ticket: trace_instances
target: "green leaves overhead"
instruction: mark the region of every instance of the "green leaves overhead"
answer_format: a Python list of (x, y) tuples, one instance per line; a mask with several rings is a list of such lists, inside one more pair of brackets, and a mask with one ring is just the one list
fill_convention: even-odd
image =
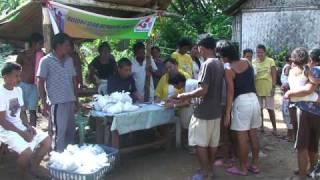
[(9, 13), (10, 11), (14, 10), (20, 5), (27, 0), (0, 0), (0, 17), (5, 15)]
[(210, 33), (215, 37), (221, 39), (231, 39), (231, 33), (232, 35), (231, 26), (231, 17), (226, 16), (223, 14), (223, 10), (230, 6), (234, 0), (173, 0), (171, 4), (167, 10), (181, 15), (183, 18), (171, 17), (161, 17), (158, 21), (156, 27), (156, 31), (159, 35), (158, 44), (165, 47), (174, 48), (178, 39), (185, 36), (189, 37), (195, 40), (199, 34)]

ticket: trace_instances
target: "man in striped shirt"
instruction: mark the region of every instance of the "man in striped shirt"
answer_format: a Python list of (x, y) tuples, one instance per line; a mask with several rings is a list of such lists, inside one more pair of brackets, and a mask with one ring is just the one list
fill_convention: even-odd
[(62, 152), (68, 144), (72, 144), (74, 141), (75, 130), (74, 115), (78, 102), (77, 95), (77, 81), (75, 69), (72, 59), (67, 55), (70, 50), (70, 38), (65, 33), (59, 33), (53, 37), (53, 51), (42, 59), (37, 75), (39, 80), (38, 85), (41, 101), (43, 106), (42, 111), (43, 115), (48, 116), (49, 106), (50, 104), (50, 118), (51, 120), (49, 124), (50, 133), (53, 140), (53, 149), (59, 152)]

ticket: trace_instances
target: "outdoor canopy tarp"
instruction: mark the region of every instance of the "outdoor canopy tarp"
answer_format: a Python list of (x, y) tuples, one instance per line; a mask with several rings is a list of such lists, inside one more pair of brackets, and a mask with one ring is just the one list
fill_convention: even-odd
[(154, 15), (135, 18), (120, 18), (101, 15), (94, 13), (82, 10), (54, 2), (48, 3), (48, 7), (53, 28), (55, 34), (59, 32), (64, 32), (74, 38), (95, 39), (107, 36), (107, 37), (115, 39), (147, 39), (150, 35), (157, 17)]
[[(18, 9), (4, 18), (0, 19), (0, 39), (7, 40), (26, 41), (32, 33), (37, 32), (42, 33), (42, 4), (38, 1), (28, 1)], [(100, 2), (115, 3), (119, 5), (123, 5), (139, 7), (144, 8), (153, 8), (156, 6), (158, 10), (165, 10), (171, 1), (172, 0), (102, 0), (98, 1), (88, 0), (88, 2)], [(108, 16), (128, 18), (137, 17), (145, 15), (140, 13), (127, 11), (110, 9), (89, 7), (80, 7), (75, 5), (74, 7), (79, 8), (86, 11)], [(66, 4), (70, 0), (65, 0)], [(67, 4), (70, 5), (70, 3)]]

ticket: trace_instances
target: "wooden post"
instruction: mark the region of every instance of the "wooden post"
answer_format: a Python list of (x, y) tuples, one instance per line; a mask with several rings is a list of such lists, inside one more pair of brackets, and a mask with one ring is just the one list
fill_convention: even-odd
[(145, 102), (149, 102), (150, 100), (150, 91), (151, 81), (151, 77), (152, 75), (150, 71), (151, 63), (151, 41), (149, 38), (146, 43), (146, 73), (145, 85), (144, 89), (145, 91), (144, 96), (144, 100)]
[(44, 53), (48, 53), (50, 52), (52, 48), (51, 46), (52, 42), (53, 32), (48, 8), (43, 6), (42, 9), (43, 23), (42, 23), (44, 42), (44, 47), (46, 52)]

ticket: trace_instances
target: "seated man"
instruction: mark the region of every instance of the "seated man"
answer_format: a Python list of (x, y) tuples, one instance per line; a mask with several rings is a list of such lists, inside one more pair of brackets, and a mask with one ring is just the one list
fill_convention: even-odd
[[(179, 118), (183, 129), (182, 134), (183, 139), (186, 139), (188, 132), (189, 124), (194, 110), (192, 104), (197, 102), (194, 100), (185, 100), (173, 99), (169, 99), (166, 104), (167, 107), (172, 108), (180, 108), (179, 111)], [(179, 73), (169, 78), (169, 83), (175, 87), (180, 92), (186, 92), (184, 93), (190, 92), (198, 88), (198, 80), (192, 79), (186, 79), (186, 78), (183, 74)], [(188, 144), (187, 142), (183, 142), (183, 144)]]
[(28, 174), (28, 170), (32, 175), (40, 177), (41, 179), (45, 176), (48, 176), (48, 174), (40, 173), (40, 163), (45, 155), (49, 152), (51, 145), (51, 139), (48, 134), (34, 128), (29, 125), (27, 119), (20, 119), (20, 113), (24, 105), (22, 92), (21, 88), (17, 86), (20, 81), (20, 75), (22, 69), (20, 65), (13, 63), (6, 63), (3, 68), (1, 72), (4, 80), (3, 86), (0, 86), (0, 142), (7, 144), (10, 148), (19, 154), (18, 161), (18, 165), (21, 170), (22, 179), (26, 178)]
[(169, 84), (169, 78), (174, 76), (179, 73), (183, 75), (188, 79), (192, 77), (187, 73), (183, 71), (178, 68), (178, 63), (175, 59), (169, 58), (165, 60), (164, 63), (167, 73), (164, 74), (161, 78), (159, 82), (155, 92), (156, 102), (163, 101), (165, 101), (170, 98), (178, 94), (179, 92), (174, 87), (174, 86)]
[(123, 92), (121, 91), (130, 92), (131, 94), (131, 96), (134, 102), (138, 101), (143, 102), (143, 98), (142, 96), (138, 94), (135, 84), (135, 82), (131, 74), (132, 70), (132, 64), (130, 60), (126, 58), (123, 58), (119, 60), (118, 64), (118, 68), (117, 73), (109, 78), (108, 85), (107, 93), (110, 94), (114, 92)]

